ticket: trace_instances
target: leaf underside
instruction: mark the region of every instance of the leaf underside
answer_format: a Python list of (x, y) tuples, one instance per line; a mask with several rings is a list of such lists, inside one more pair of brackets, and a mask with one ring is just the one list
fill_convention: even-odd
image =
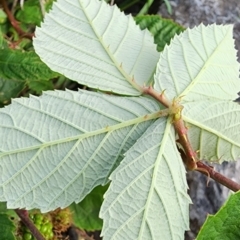
[(141, 31), (131, 16), (126, 16), (115, 6), (107, 5), (105, 1), (91, 0), (59, 0), (53, 4), (53, 10), (46, 16), (41, 28), (37, 28), (34, 41), (34, 48), (41, 58), (51, 69), (62, 74), (71, 79), (87, 86), (105, 91), (112, 91), (119, 94), (128, 95), (140, 95), (139, 86), (146, 84), (152, 79), (159, 56), (157, 52), (151, 36), (148, 31)]
[(0, 110), (0, 135), (5, 137), (0, 138), (0, 201), (7, 201), (8, 208), (38, 208), (45, 212), (60, 207), (66, 207), (74, 201), (79, 203), (95, 186), (107, 183), (109, 175), (122, 159), (124, 154), (136, 141), (153, 121), (146, 119), (146, 114), (159, 111), (160, 107), (155, 101), (144, 97), (119, 97), (84, 91), (75, 92), (67, 91), (57, 91), (53, 92), (46, 92), (41, 98), (33, 97), (14, 100), (12, 105)]
[(219, 161), (220, 162), (237, 160), (240, 156), (240, 136), (239, 132), (240, 106), (232, 101), (237, 98), (237, 93), (240, 89), (239, 70), (239, 64), (236, 58), (236, 50), (234, 47), (234, 41), (232, 37), (232, 25), (218, 26), (214, 24), (209, 26), (201, 25), (193, 29), (189, 29), (173, 39), (170, 46), (167, 46), (161, 54), (155, 77), (155, 83), (154, 87), (159, 91), (167, 90), (164, 92), (170, 100), (176, 97), (180, 97), (180, 102), (184, 107), (182, 115), (188, 129), (188, 133), (190, 141), (194, 149), (199, 151), (199, 155), (200, 159)]
[(127, 152), (125, 157), (119, 166), (110, 177), (112, 181), (109, 189), (105, 195), (105, 199), (100, 214), (104, 221), (102, 233), (105, 239), (149, 239), (153, 240), (166, 239), (183, 239), (184, 231), (188, 229), (188, 215), (190, 199), (187, 194), (187, 187), (184, 167), (180, 156), (175, 144), (175, 136), (170, 122), (166, 118), (162, 118), (153, 123), (131, 149)]

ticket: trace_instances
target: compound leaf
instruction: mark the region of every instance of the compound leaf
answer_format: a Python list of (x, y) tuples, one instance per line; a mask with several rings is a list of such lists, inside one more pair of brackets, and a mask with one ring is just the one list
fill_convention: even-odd
[(88, 86), (94, 88), (126, 95), (140, 95), (139, 86), (146, 84), (152, 80), (155, 69), (159, 56), (155, 48), (152, 37), (148, 31), (141, 31), (131, 16), (126, 16), (115, 6), (108, 5), (105, 1), (91, 0), (59, 0), (53, 4), (53, 8), (51, 12), (47, 14), (41, 28), (37, 28), (34, 42), (34, 46), (37, 53), (46, 64), (53, 70), (62, 74), (71, 79)]
[(136, 239), (149, 239), (153, 240), (166, 239), (183, 239), (184, 235), (184, 231), (188, 229), (189, 215), (188, 216), (190, 199), (187, 193), (187, 187), (185, 173), (185, 169), (175, 143), (175, 135), (170, 122), (167, 118), (162, 118), (154, 122), (130, 150), (126, 154), (124, 159), (116, 170), (112, 174), (110, 178), (112, 181), (110, 187), (106, 193), (100, 214), (104, 221), (102, 233), (105, 239), (119, 239), (123, 240)]
[(0, 156), (0, 201), (7, 201), (8, 208), (24, 208), (29, 209), (38, 208), (45, 212), (60, 207), (65, 207), (74, 202), (79, 202), (96, 186), (108, 182), (108, 177), (122, 158), (124, 153), (130, 148), (159, 114), (160, 106), (153, 100), (146, 97), (120, 97), (84, 91), (75, 92), (69, 91), (50, 91), (39, 97), (25, 98), (14, 100), (12, 104), (0, 110)]

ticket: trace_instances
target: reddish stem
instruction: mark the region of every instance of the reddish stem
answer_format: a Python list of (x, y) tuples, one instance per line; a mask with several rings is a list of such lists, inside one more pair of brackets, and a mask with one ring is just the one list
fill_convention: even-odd
[(31, 39), (32, 39), (33, 35), (33, 34), (26, 33), (20, 28), (19, 23), (14, 17), (10, 10), (9, 9), (5, 0), (0, 0), (0, 2), (3, 7), (3, 8), (7, 15), (10, 22), (13, 27), (17, 32), (20, 36), (25, 37)]
[[(217, 182), (223, 185), (233, 191), (236, 192), (240, 190), (240, 184), (237, 183), (226, 177), (218, 172), (217, 172), (211, 167), (207, 165), (200, 161), (197, 162), (197, 167), (196, 171), (198, 171), (209, 177), (210, 177), (216, 181)], [(203, 169), (206, 171), (201, 171), (201, 169)], [(200, 170), (197, 169), (199, 168)]]
[(19, 209), (15, 209), (16, 214), (20, 217), (21, 220), (24, 224), (31, 232), (34, 237), (38, 240), (45, 240), (45, 238), (43, 236), (36, 227), (29, 217), (28, 211), (27, 210)]
[(240, 184), (237, 183), (217, 172), (212, 168), (206, 165), (199, 160), (197, 155), (192, 146), (188, 138), (188, 129), (186, 128), (181, 116), (181, 109), (182, 105), (178, 104), (178, 100), (174, 100), (171, 103), (164, 95), (164, 91), (161, 93), (159, 93), (151, 87), (143, 87), (142, 92), (151, 96), (161, 103), (166, 107), (170, 109), (170, 114), (172, 108), (173, 123), (175, 130), (179, 137), (178, 141), (181, 145), (183, 149), (179, 149), (183, 160), (188, 170), (195, 170), (200, 172), (205, 175), (206, 175), (235, 192), (240, 190)]

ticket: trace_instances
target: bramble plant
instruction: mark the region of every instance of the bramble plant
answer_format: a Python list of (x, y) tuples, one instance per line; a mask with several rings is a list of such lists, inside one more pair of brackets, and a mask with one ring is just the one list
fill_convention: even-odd
[[(239, 87), (239, 64), (236, 59), (236, 52), (232, 35), (232, 26), (201, 25), (175, 36), (159, 55), (149, 30), (140, 30), (131, 16), (125, 16), (118, 8), (96, 0), (58, 0), (35, 33), (34, 49), (44, 63), (52, 70), (87, 87), (89, 90), (69, 91), (46, 91), (39, 97), (34, 96), (13, 100), (12, 104), (0, 110), (0, 147), (0, 201), (6, 201), (8, 209), (39, 209), (44, 212), (66, 207), (73, 203), (82, 201), (96, 186), (110, 184), (104, 198), (100, 213), (103, 223), (102, 233), (103, 239), (151, 239), (155, 240), (184, 239), (184, 232), (189, 229), (189, 205), (191, 201), (187, 193), (186, 171), (184, 165), (190, 170), (197, 170), (218, 181), (235, 191), (240, 190), (239, 185), (218, 174), (210, 167), (202, 163), (201, 158), (210, 161), (236, 161), (240, 155), (240, 106), (235, 101)], [(210, 234), (203, 229), (197, 239), (203, 239)], [(159, 52), (164, 48), (159, 41), (158, 48)], [(151, 21), (147, 17), (142, 20)], [(240, 197), (236, 193), (235, 200)], [(139, 16), (136, 21), (142, 21)]]

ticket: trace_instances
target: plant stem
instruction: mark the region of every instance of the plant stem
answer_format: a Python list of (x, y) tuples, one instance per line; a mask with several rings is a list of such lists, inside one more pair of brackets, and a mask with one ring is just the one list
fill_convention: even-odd
[(145, 94), (152, 96), (154, 98), (164, 105), (165, 107), (170, 108), (171, 104), (171, 102), (165, 97), (164, 92), (160, 93), (153, 89), (153, 87), (149, 86), (145, 87), (142, 87), (142, 90), (141, 91)]
[[(196, 171), (198, 171), (204, 174), (213, 179), (217, 182), (223, 185), (233, 191), (236, 192), (240, 190), (240, 184), (237, 183), (226, 177), (218, 172), (217, 172), (211, 167), (207, 165), (200, 161), (197, 162), (197, 167)], [(205, 169), (205, 171), (201, 171), (201, 169)]]
[(29, 217), (28, 211), (23, 209), (15, 209), (16, 214), (20, 217), (21, 220), (24, 224), (31, 232), (34, 237), (38, 240), (45, 240), (45, 238), (43, 236), (36, 227)]
[(185, 126), (184, 122), (181, 115), (182, 106), (179, 103), (178, 99), (174, 100), (171, 103), (164, 95), (164, 91), (161, 93), (159, 93), (151, 87), (143, 87), (142, 92), (151, 96), (161, 103), (169, 109), (169, 113), (173, 118), (173, 123), (172, 123), (179, 138), (177, 141), (180, 143), (183, 149), (179, 149), (182, 158), (188, 170), (193, 170), (198, 171), (204, 174), (230, 189), (235, 192), (240, 190), (240, 184), (237, 183), (217, 172), (211, 167), (206, 165), (200, 161), (196, 153), (193, 149), (191, 144), (188, 138), (188, 133), (187, 135), (188, 130)]
[(33, 35), (33, 34), (26, 33), (20, 28), (19, 23), (14, 17), (10, 10), (9, 9), (7, 5), (6, 0), (0, 0), (0, 2), (3, 8), (7, 15), (10, 22), (13, 27), (17, 32), (19, 35), (27, 38), (32, 39)]

